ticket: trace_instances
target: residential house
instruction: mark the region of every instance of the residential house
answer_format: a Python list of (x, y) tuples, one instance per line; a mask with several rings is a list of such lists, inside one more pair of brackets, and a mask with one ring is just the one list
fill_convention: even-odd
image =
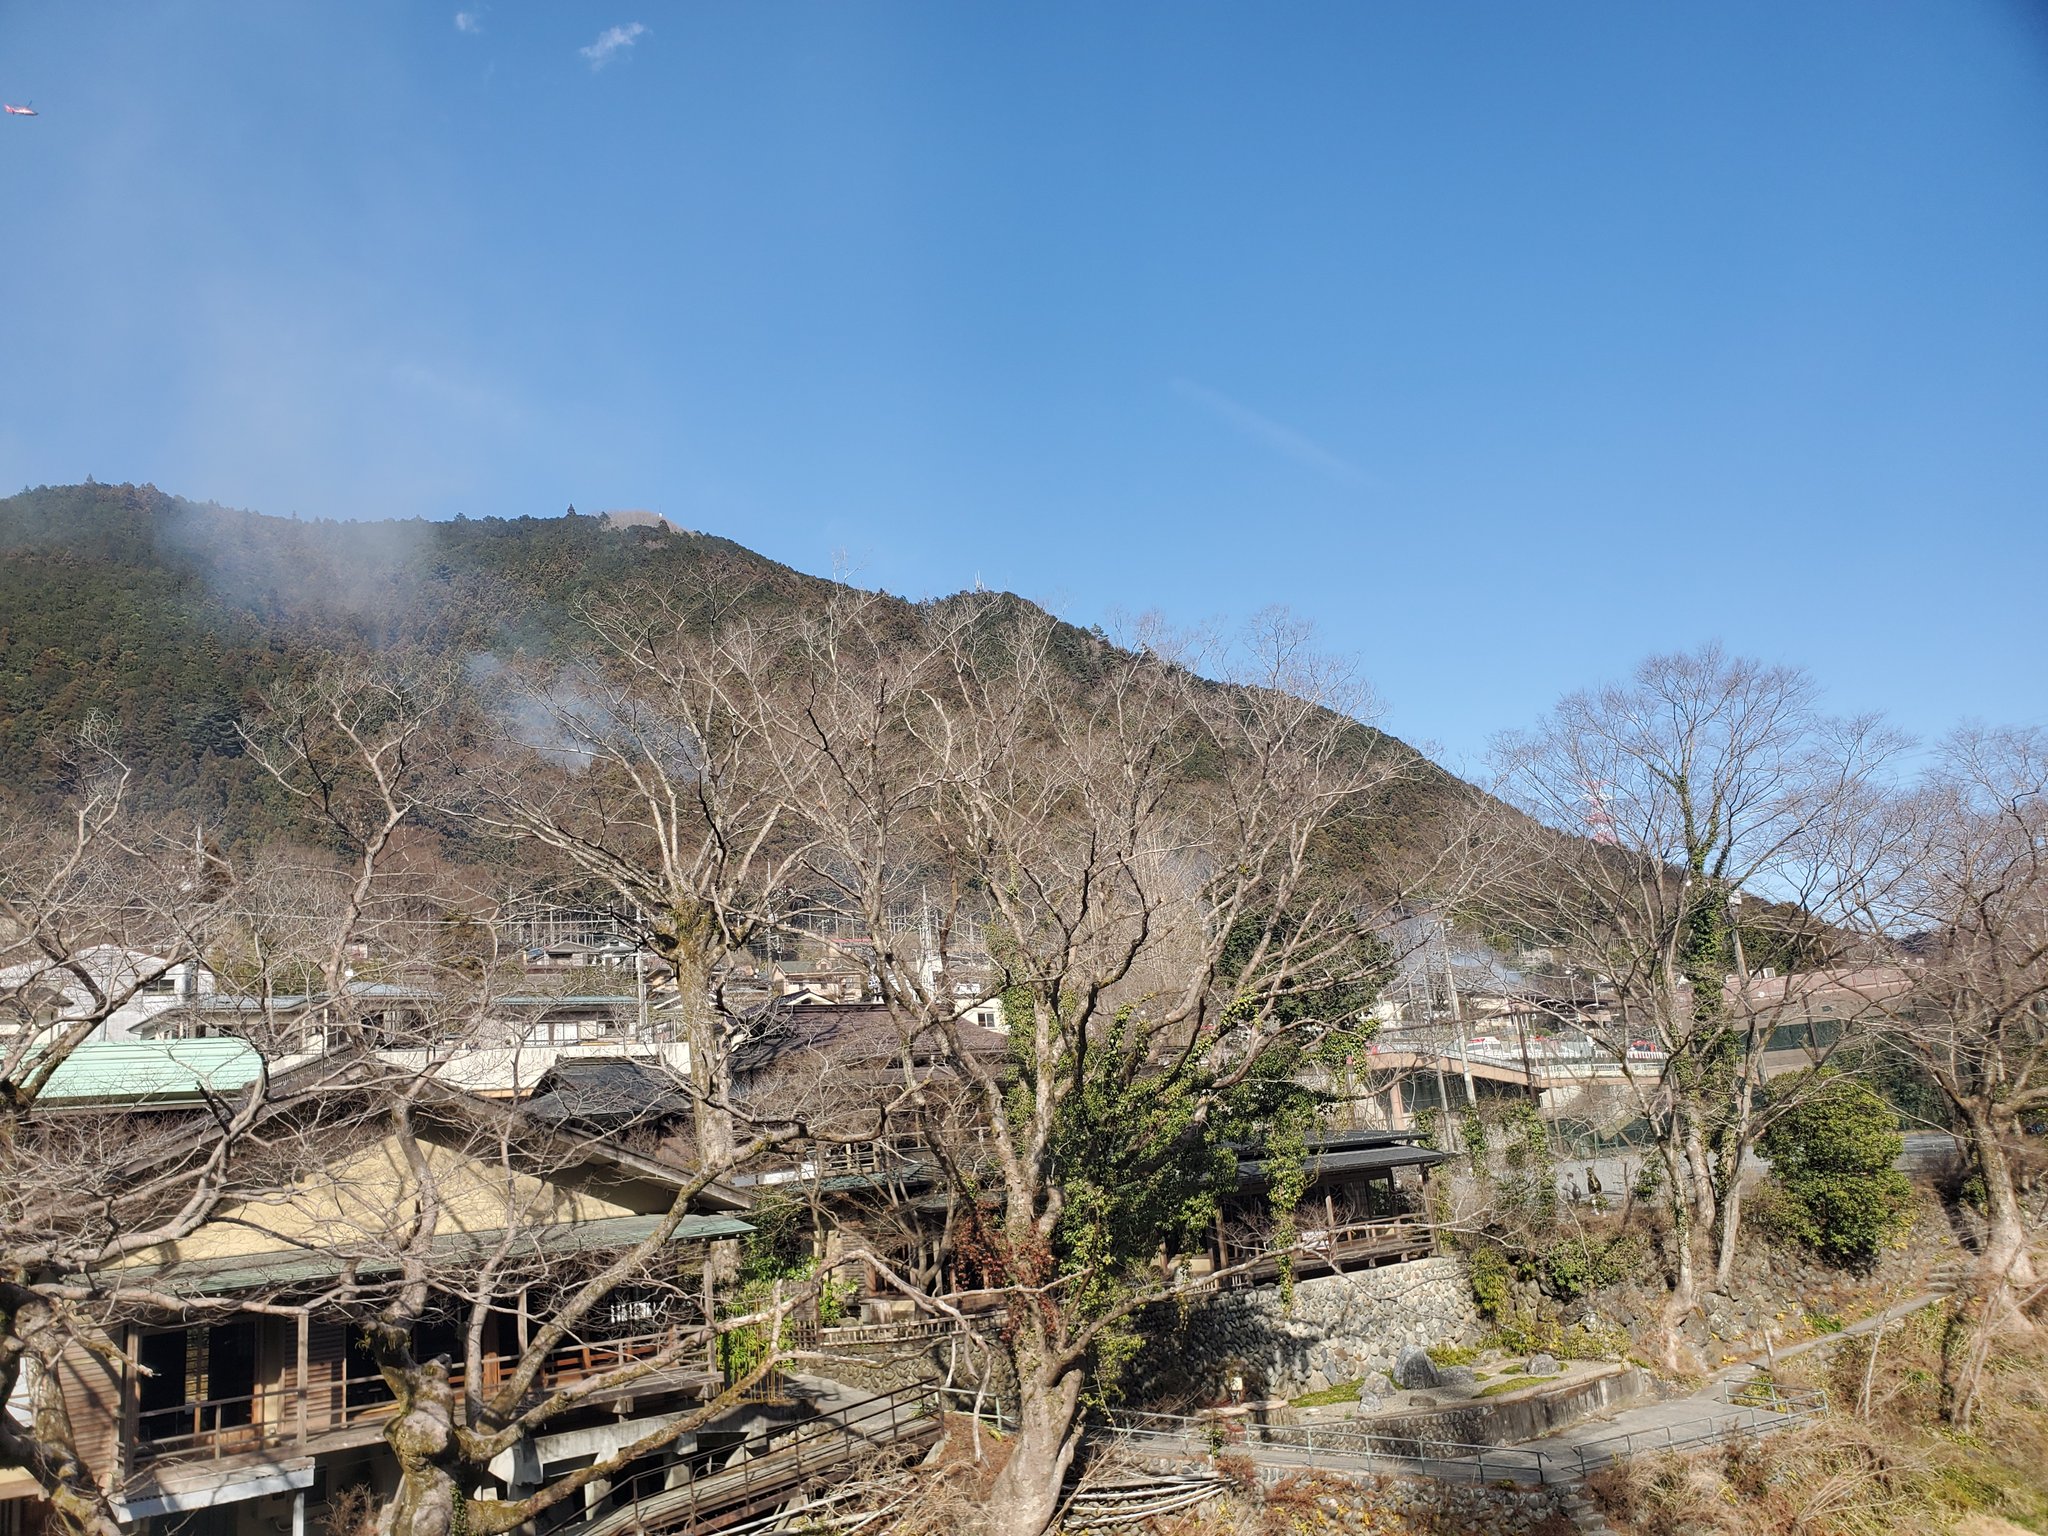
[[(281, 1190), (232, 1204), (184, 1239), (144, 1251), (90, 1278), (105, 1298), (97, 1322), (111, 1350), (73, 1350), (62, 1381), (80, 1452), (126, 1523), (185, 1536), (298, 1536), (351, 1486), (390, 1493), (397, 1475), (382, 1438), (392, 1394), (364, 1351), (356, 1324), (387, 1297), (406, 1254), (424, 1251), (447, 1303), (420, 1326), (415, 1352), (448, 1356), (457, 1384), (469, 1385), (463, 1332), (481, 1272), (497, 1275), (481, 1341), (479, 1391), (496, 1391), (566, 1287), (657, 1232), (689, 1176), (688, 1169), (590, 1132), (582, 1117), (535, 1116), (450, 1091), (416, 1093), (410, 1142), (375, 1108), (335, 1124), (308, 1123), (302, 1167)], [(711, 1284), (705, 1244), (747, 1233), (745, 1192), (716, 1181), (694, 1197), (664, 1253), (621, 1287), (541, 1365), (536, 1393), (586, 1383), (587, 1397), (491, 1464), (494, 1480), (513, 1493), (635, 1440), (724, 1385), (707, 1353), (677, 1354), (678, 1342), (702, 1319)], [(659, 1458), (686, 1479), (697, 1451), (739, 1433), (726, 1422), (664, 1449)], [(407, 1246), (429, 1189), (440, 1224), (428, 1251)], [(609, 1391), (601, 1377), (623, 1363), (662, 1359), (662, 1368)], [(362, 1062), (364, 1104), (378, 1101), (378, 1066)], [(319, 1064), (325, 1083), (338, 1082), (332, 1063)]]
[(1241, 1149), (1236, 1190), (1223, 1201), (1211, 1242), (1189, 1262), (1194, 1275), (1225, 1274), (1234, 1286), (1267, 1283), (1278, 1275), (1283, 1252), (1296, 1279), (1424, 1258), (1436, 1252), (1435, 1230), (1427, 1214), (1428, 1172), (1449, 1155), (1422, 1145), (1419, 1133), (1376, 1129), (1343, 1129), (1310, 1134), (1301, 1153), (1305, 1187), (1292, 1216), (1292, 1245), (1280, 1241), (1284, 1212), (1272, 1208), (1271, 1190), (1280, 1161), (1269, 1148)]

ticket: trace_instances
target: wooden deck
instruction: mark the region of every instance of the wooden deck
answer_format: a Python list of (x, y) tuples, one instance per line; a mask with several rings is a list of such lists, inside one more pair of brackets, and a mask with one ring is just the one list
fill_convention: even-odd
[[(1436, 1251), (1434, 1232), (1428, 1222), (1415, 1218), (1392, 1218), (1325, 1229), (1303, 1229), (1293, 1247), (1285, 1251), (1294, 1279), (1341, 1273), (1432, 1256)], [(1223, 1263), (1217, 1266), (1220, 1275), (1212, 1282), (1219, 1288), (1235, 1288), (1273, 1283), (1281, 1274), (1283, 1251), (1233, 1241), (1224, 1245)]]
[[(160, 1465), (266, 1458), (366, 1444), (378, 1438), (395, 1408), (381, 1374), (369, 1373), (314, 1382), (302, 1391), (289, 1379), (244, 1396), (192, 1402), (139, 1415), (127, 1465), (145, 1471)], [(706, 1369), (699, 1350), (677, 1355), (679, 1335), (665, 1332), (559, 1348), (545, 1362), (531, 1395), (537, 1396), (669, 1355), (667, 1362), (614, 1388), (593, 1391), (585, 1401), (598, 1405), (620, 1396), (659, 1394), (711, 1395), (724, 1385), (722, 1378)], [(518, 1357), (491, 1355), (484, 1358), (484, 1394), (495, 1391)], [(451, 1371), (451, 1385), (461, 1391), (465, 1372)]]

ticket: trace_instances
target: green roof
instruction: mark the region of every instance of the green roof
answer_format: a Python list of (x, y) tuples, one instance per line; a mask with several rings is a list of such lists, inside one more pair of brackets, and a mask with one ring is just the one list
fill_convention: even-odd
[[(107, 1286), (141, 1283), (181, 1296), (217, 1295), (327, 1281), (339, 1277), (354, 1256), (339, 1250), (289, 1249), (102, 1271), (95, 1278)], [(650, 1236), (666, 1218), (662, 1214), (613, 1218), (534, 1228), (520, 1234), (514, 1245), (515, 1256), (522, 1247), (536, 1256), (630, 1247)], [(446, 1234), (435, 1241), (435, 1256), (440, 1261), (479, 1263), (496, 1251), (504, 1233), (500, 1230)], [(681, 1243), (747, 1235), (755, 1229), (743, 1220), (723, 1215), (685, 1215), (669, 1241)], [(354, 1267), (358, 1277), (373, 1278), (398, 1272), (399, 1262), (394, 1256), (361, 1257)]]
[(827, 1176), (817, 1181), (817, 1188), (824, 1192), (844, 1192), (887, 1187), (892, 1184), (919, 1185), (931, 1182), (930, 1169), (922, 1162), (909, 1161), (885, 1170), (872, 1170)]
[(227, 1095), (246, 1089), (263, 1072), (260, 1052), (243, 1040), (224, 1038), (205, 1038), (188, 1040), (104, 1041), (80, 1045), (58, 1066), (36, 1101), (39, 1105), (92, 1104), (123, 1106), (199, 1100), (208, 1094)]

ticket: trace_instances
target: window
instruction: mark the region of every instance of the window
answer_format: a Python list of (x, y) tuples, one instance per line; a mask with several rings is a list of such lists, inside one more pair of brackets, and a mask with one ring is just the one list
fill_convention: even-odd
[(240, 1321), (144, 1334), (139, 1342), (138, 1359), (149, 1373), (138, 1380), (138, 1436), (144, 1442), (250, 1425), (255, 1389), (257, 1339), (254, 1321)]

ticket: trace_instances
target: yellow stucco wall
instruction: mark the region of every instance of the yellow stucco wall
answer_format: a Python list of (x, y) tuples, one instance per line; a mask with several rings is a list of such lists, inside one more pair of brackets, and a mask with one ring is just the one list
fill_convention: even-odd
[[(417, 1210), (419, 1187), (397, 1136), (370, 1145), (295, 1183), (284, 1194), (228, 1206), (184, 1240), (137, 1253), (132, 1262), (147, 1265), (339, 1246), (359, 1252), (404, 1239)], [(417, 1143), (427, 1165), (430, 1186), (440, 1206), (438, 1233), (479, 1232), (635, 1215), (664, 1208), (666, 1203), (629, 1205), (597, 1193), (495, 1164), (462, 1151), (422, 1139)]]

